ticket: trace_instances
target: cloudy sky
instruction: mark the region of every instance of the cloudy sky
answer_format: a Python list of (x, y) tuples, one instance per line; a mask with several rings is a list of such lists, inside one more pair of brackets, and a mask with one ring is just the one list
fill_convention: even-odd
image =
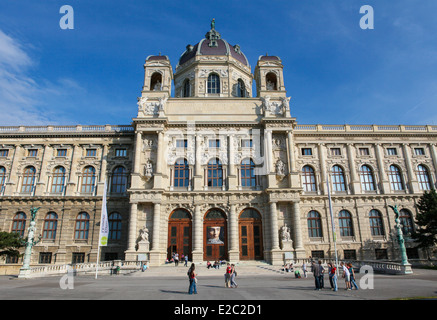
[[(231, 45), (239, 44), (252, 66), (252, 73), (260, 54), (278, 55), (283, 61), (287, 95), (292, 97), (291, 112), (300, 124), (437, 124), (437, 0), (287, 0), (257, 1), (205, 0), (201, 1), (99, 0), (88, 1), (82, 0), (1, 0), (0, 5), (0, 126), (23, 125), (130, 124), (137, 111), (136, 102), (142, 87), (144, 61), (148, 55), (161, 53), (168, 56), (174, 68), (187, 44), (197, 44), (210, 28), (210, 19), (216, 18), (216, 28)], [(360, 29), (360, 7), (369, 4), (374, 8), (374, 30)], [(64, 15), (59, 12), (62, 5), (70, 5), (74, 10), (74, 30), (62, 30), (58, 23)]]

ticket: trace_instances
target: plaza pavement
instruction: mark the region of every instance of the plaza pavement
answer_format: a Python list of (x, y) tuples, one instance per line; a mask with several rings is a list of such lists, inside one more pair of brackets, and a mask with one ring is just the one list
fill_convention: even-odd
[[(224, 288), (224, 267), (217, 269), (208, 269), (204, 266), (197, 266), (198, 280), (198, 295), (188, 295), (187, 267), (180, 263), (178, 267), (172, 265), (150, 268), (143, 273), (139, 270), (117, 275), (99, 275), (96, 280), (94, 274), (65, 277), (49, 277), (33, 279), (21, 279), (11, 276), (0, 276), (0, 300), (146, 300), (161, 301), (165, 300), (186, 301), (192, 301), (208, 300), (218, 302), (228, 301), (251, 302), (266, 300), (384, 300), (399, 298), (437, 297), (437, 270), (414, 269), (414, 273), (410, 275), (391, 275), (373, 274), (373, 289), (365, 289), (346, 291), (344, 281), (341, 277), (338, 282), (339, 288), (337, 292), (330, 291), (329, 276), (325, 275), (325, 289), (318, 291), (314, 290), (314, 278), (310, 272), (307, 278), (295, 279), (294, 274), (281, 271), (281, 267), (264, 264), (254, 265), (240, 265), (236, 267), (238, 288)], [(358, 283), (368, 275), (356, 273)]]

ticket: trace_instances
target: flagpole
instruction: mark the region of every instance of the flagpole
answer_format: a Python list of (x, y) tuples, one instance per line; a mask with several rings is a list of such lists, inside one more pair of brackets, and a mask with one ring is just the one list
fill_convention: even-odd
[(329, 208), (331, 217), (331, 221), (333, 237), (335, 254), (336, 264), (336, 270), (338, 273), (338, 259), (336, 241), (336, 234), (334, 220), (332, 207), (332, 203), (330, 190), (329, 179), (329, 174), (328, 176), (327, 183), (327, 187), (329, 204)]
[(107, 238), (109, 230), (107, 215), (106, 201), (107, 187), (106, 181), (105, 180), (104, 186), (104, 190), (102, 202), (101, 216), (100, 223), (100, 227), (98, 243), (98, 250), (97, 257), (96, 270), (95, 279), (97, 279), (98, 273), (98, 268), (100, 260), (100, 247), (102, 243), (102, 238), (106, 237), (105, 238), (104, 241), (105, 241), (104, 245), (106, 246), (107, 242)]

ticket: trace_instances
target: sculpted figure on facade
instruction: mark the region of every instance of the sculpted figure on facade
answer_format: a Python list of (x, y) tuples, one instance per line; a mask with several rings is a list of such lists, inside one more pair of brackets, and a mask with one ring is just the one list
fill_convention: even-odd
[(153, 175), (153, 166), (151, 161), (148, 161), (145, 166), (145, 175), (147, 178), (151, 178)]

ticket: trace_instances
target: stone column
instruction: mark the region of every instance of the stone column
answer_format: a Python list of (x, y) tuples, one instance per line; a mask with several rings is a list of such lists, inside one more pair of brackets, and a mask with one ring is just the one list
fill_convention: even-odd
[(385, 170), (384, 166), (382, 149), (381, 144), (377, 143), (375, 146), (376, 155), (379, 169), (379, 174), (381, 183), (382, 193), (386, 193), (390, 192), (390, 187), (388, 179)]
[(36, 185), (35, 195), (42, 196), (47, 190), (48, 179), (47, 176), (47, 164), (49, 156), (50, 150), (51, 152), (51, 147), (47, 144), (44, 149), (44, 152), (40, 169), (40, 173), (38, 181)]
[(410, 191), (411, 193), (415, 193), (420, 192), (420, 191), (416, 175), (413, 169), (409, 146), (407, 143), (403, 143), (403, 149), (404, 157), (407, 169), (408, 178), (408, 182), (410, 187)]
[(161, 211), (161, 207), (160, 203), (154, 203), (153, 206), (154, 206), (153, 211), (153, 219), (152, 244), (152, 248), (149, 254), (150, 258), (150, 265), (154, 265), (155, 266), (162, 264), (164, 257), (164, 256), (160, 250), (160, 229)]
[(156, 170), (156, 174), (162, 174), (162, 169), (163, 157), (164, 153), (163, 150), (164, 146), (163, 139), (164, 134), (163, 131), (159, 131), (158, 134), (158, 140), (157, 157)]
[(272, 132), (271, 130), (267, 130), (265, 131), (266, 149), (267, 169), (267, 174), (274, 172), (273, 156), (272, 141)]
[(194, 210), (193, 225), (193, 242), (194, 246), (192, 254), (193, 254), (193, 262), (199, 262), (203, 261), (203, 235), (202, 216), (201, 207), (200, 205), (196, 205)]
[(322, 143), (318, 145), (319, 159), (320, 166), (321, 170), (321, 178), (320, 191), (323, 195), (324, 194), (328, 192), (325, 192), (327, 177), (326, 164), (325, 145), (326, 144)]
[(429, 146), (430, 148), (430, 152), (432, 157), (434, 169), (434, 177), (435, 177), (433, 182), (434, 184), (434, 188), (436, 187), (437, 171), (437, 154), (436, 145), (435, 143), (431, 143)]
[(76, 184), (78, 184), (78, 177), (76, 173), (77, 169), (77, 165), (81, 156), (82, 149), (81, 149), (80, 145), (75, 144), (74, 147), (73, 152), (70, 169), (70, 174), (69, 181), (66, 192), (66, 195), (70, 196), (74, 195), (74, 194), (76, 190)]
[(136, 134), (135, 145), (135, 150), (134, 169), (134, 173), (139, 174), (140, 174), (140, 168), (141, 156), (142, 138), (142, 134), (141, 132), (137, 132)]
[(294, 149), (294, 145), (293, 136), (291, 131), (287, 131), (287, 147), (289, 168), (289, 186), (292, 187), (299, 187), (300, 185), (298, 177), (298, 173), (296, 170), (296, 165)]
[[(104, 191), (104, 184), (106, 180), (107, 161), (108, 145), (106, 144), (103, 145), (102, 154), (101, 164), (100, 177), (98, 187), (98, 195), (103, 195)], [(107, 187), (108, 187), (109, 190), (109, 184)]]
[(128, 242), (128, 247), (126, 251), (125, 252), (125, 260), (130, 261), (136, 261), (137, 259), (137, 254), (135, 248), (136, 244), (137, 232), (137, 218), (138, 204), (136, 203), (130, 203), (129, 225)]
[(355, 149), (352, 143), (347, 143), (347, 150), (349, 161), (349, 165), (351, 176), (351, 185), (353, 194), (355, 194), (360, 193), (360, 181), (355, 164)]
[(301, 259), (306, 258), (305, 249), (304, 249), (301, 224), (300, 209), (299, 203), (300, 202), (297, 201), (293, 202), (293, 225), (294, 241), (294, 245), (296, 253), (296, 257), (297, 259)]
[(7, 196), (12, 196), (16, 190), (18, 182), (17, 170), (19, 157), (20, 157), (21, 147), (20, 145), (16, 145), (14, 151), (14, 153), (10, 172), (9, 173), (8, 179), (6, 183), (4, 195)]
[(194, 190), (202, 190), (203, 184), (202, 176), (201, 159), (201, 144), (202, 136), (198, 134), (197, 134), (195, 138), (195, 161), (193, 182), (193, 186)]
[(272, 245), (270, 254), (271, 254), (270, 258), (272, 266), (273, 265), (282, 265), (284, 262), (284, 255), (279, 245), (279, 235), (278, 224), (277, 207), (277, 203), (275, 202), (270, 202), (271, 229), (271, 243)]
[(278, 220), (277, 213), (277, 203), (275, 202), (270, 202), (270, 206), (271, 226), (271, 238), (272, 250), (275, 250), (280, 249), (279, 244)]
[(239, 246), (238, 225), (238, 218), (236, 212), (236, 207), (235, 203), (230, 205), (229, 227), (229, 233), (228, 231), (230, 244), (229, 257), (230, 261), (238, 261), (239, 259)]

